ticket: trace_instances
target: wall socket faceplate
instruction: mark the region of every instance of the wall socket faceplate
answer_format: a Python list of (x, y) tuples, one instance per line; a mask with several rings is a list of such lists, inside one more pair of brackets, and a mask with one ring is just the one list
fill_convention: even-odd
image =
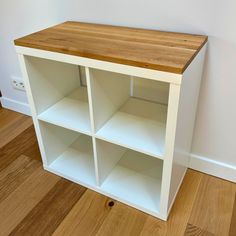
[(14, 89), (18, 89), (19, 90), (25, 91), (25, 88), (24, 81), (20, 78), (12, 76), (11, 82)]

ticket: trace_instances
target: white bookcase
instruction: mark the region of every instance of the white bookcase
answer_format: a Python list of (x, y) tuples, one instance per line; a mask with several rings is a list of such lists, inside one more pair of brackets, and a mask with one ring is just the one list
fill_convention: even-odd
[(159, 218), (166, 220), (187, 168), (190, 150), (202, 70), (205, 48), (204, 46), (183, 74), (177, 74), (113, 63), (20, 46), (16, 46), (26, 87), (42, 158), (44, 168), (49, 171), (125, 203)]

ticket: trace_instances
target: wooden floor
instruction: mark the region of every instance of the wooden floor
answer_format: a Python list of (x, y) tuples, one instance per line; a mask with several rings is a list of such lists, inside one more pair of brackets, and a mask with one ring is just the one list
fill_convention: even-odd
[(44, 235), (70, 235), (83, 236), (92, 235), (109, 236), (113, 235), (130, 236), (149, 236), (156, 235), (167, 236), (189, 235), (222, 236), (227, 235), (236, 236), (236, 202), (235, 198), (236, 184), (226, 181), (192, 170), (188, 171), (167, 222), (162, 221), (95, 192), (73, 183), (43, 170), (34, 129), (30, 118), (21, 114), (0, 108), (0, 236), (9, 235), (31, 236)]

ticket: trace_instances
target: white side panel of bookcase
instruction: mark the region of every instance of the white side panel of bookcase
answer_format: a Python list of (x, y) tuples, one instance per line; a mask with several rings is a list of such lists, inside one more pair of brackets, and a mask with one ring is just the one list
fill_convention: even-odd
[(200, 87), (203, 68), (204, 58), (205, 57), (206, 45), (205, 45), (198, 54), (186, 70), (183, 75), (180, 94), (178, 112), (177, 122), (176, 127), (176, 134), (174, 148), (174, 154), (173, 159), (170, 190), (168, 204), (168, 211), (170, 211), (183, 179), (186, 171), (189, 164), (191, 148), (193, 132), (194, 128)]
[(161, 195), (160, 206), (160, 213), (163, 217), (167, 219), (168, 215), (168, 202), (170, 191), (170, 185), (172, 168), (173, 160), (174, 148), (177, 119), (178, 110), (179, 102), (180, 89), (180, 85), (170, 84), (169, 94), (168, 105), (167, 117), (166, 130), (165, 147), (164, 162), (163, 167)]
[(43, 164), (45, 166), (47, 166), (47, 161), (45, 152), (42, 140), (42, 138), (37, 117), (36, 109), (32, 94), (32, 92), (29, 81), (29, 78), (25, 62), (25, 58), (24, 55), (18, 54), (18, 57), (20, 65), (21, 70), (23, 77), (24, 82), (26, 91), (27, 93), (28, 100), (30, 107), (33, 121), (37, 138), (39, 146)]

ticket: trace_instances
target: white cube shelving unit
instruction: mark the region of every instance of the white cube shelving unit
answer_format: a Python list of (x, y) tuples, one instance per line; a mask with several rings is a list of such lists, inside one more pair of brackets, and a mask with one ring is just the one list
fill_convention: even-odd
[(16, 46), (26, 87), (42, 158), (44, 168), (49, 171), (125, 203), (159, 218), (166, 220), (187, 168), (190, 150), (202, 70), (206, 45), (203, 47), (183, 74), (178, 74), (120, 64), (21, 46)]

